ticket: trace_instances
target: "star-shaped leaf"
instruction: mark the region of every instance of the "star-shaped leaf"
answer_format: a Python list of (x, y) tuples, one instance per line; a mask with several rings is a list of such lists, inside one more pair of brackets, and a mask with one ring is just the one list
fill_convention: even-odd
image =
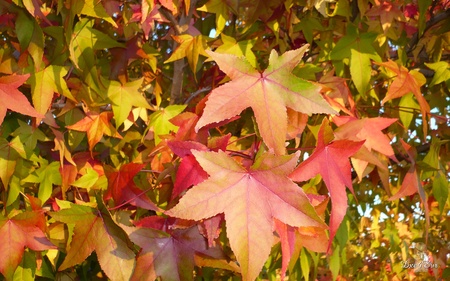
[(256, 69), (244, 58), (240, 58), (233, 55), (220, 54), (209, 52), (221, 69), (233, 80), (213, 90), (209, 97), (202, 115), (196, 126), (196, 130), (214, 122), (218, 122), (239, 115), (246, 107), (251, 107), (255, 115), (258, 128), (265, 143), (278, 154), (284, 154), (285, 150), (284, 144), (287, 130), (287, 124), (288, 120), (286, 107), (309, 115), (313, 113), (336, 113), (319, 93), (320, 87), (297, 77), (290, 72), (300, 61), (308, 46), (305, 46), (299, 49), (287, 52), (280, 56), (273, 49), (270, 56), (268, 69), (261, 73)]
[(195, 73), (197, 69), (198, 60), (200, 55), (205, 56), (203, 57), (208, 57), (208, 54), (206, 53), (207, 43), (209, 37), (201, 35), (193, 36), (189, 34), (184, 34), (177, 36), (173, 36), (173, 39), (180, 44), (169, 58), (164, 63), (172, 62), (186, 57), (190, 66), (191, 70)]
[(391, 84), (385, 97), (382, 101), (382, 104), (392, 99), (401, 97), (409, 93), (413, 93), (417, 100), (420, 106), (421, 110), (423, 125), (423, 132), (425, 137), (427, 133), (427, 116), (430, 112), (430, 107), (423, 95), (420, 87), (426, 83), (426, 78), (419, 72), (415, 70), (408, 71), (407, 67), (400, 66), (393, 61), (389, 60), (388, 62), (378, 64), (390, 70), (396, 74), (396, 76)]
[(26, 115), (39, 118), (44, 118), (44, 116), (38, 112), (33, 108), (28, 100), (18, 89), (29, 77), (29, 74), (23, 75), (17, 75), (13, 75), (5, 76), (0, 77), (0, 125), (2, 124), (4, 119), (6, 115), (7, 109)]
[(7, 218), (0, 214), (0, 235), (1, 239), (0, 248), (1, 253), (0, 258), (0, 272), (4, 275), (7, 280), (11, 280), (17, 267), (21, 262), (25, 247), (27, 247), (35, 251), (42, 251), (56, 248), (46, 237), (40, 226), (43, 218), (43, 214), (38, 212), (28, 212), (20, 213), (10, 218)]
[(88, 112), (85, 118), (72, 125), (65, 127), (72, 130), (83, 131), (87, 133), (88, 142), (90, 151), (92, 152), (95, 145), (100, 141), (104, 134), (110, 136), (118, 138), (122, 138), (120, 134), (118, 134), (110, 122), (112, 116), (112, 112), (101, 112), (100, 114), (95, 112)]
[(144, 78), (129, 82), (123, 85), (116, 81), (109, 81), (109, 86), (107, 92), (108, 98), (111, 102), (115, 120), (116, 122), (116, 128), (118, 128), (127, 118), (133, 107), (151, 108), (149, 104), (142, 94), (138, 91), (141, 86)]
[(328, 123), (325, 118), (319, 131), (316, 148), (311, 156), (299, 165), (289, 177), (295, 181), (305, 181), (319, 174), (321, 175), (329, 191), (332, 203), (332, 207), (330, 221), (330, 233), (329, 248), (337, 230), (345, 215), (347, 207), (347, 197), (345, 185), (353, 192), (350, 163), (348, 158), (358, 151), (365, 141), (356, 142), (347, 140), (338, 140), (327, 143), (323, 140), (327, 137), (327, 131)]
[(132, 249), (130, 248), (131, 244), (125, 232), (115, 224), (105, 206), (100, 202), (98, 208), (93, 208), (70, 203), (70, 207), (57, 212), (53, 212), (49, 213), (55, 220), (74, 225), (72, 239), (65, 258), (58, 270), (63, 270), (74, 266), (82, 262), (94, 251), (96, 252), (100, 265), (102, 269), (110, 279), (117, 280), (129, 280), (132, 274), (135, 262), (135, 255)]
[(54, 65), (50, 65), (41, 71), (34, 73), (27, 82), (31, 85), (32, 92), (32, 96), (33, 104), (39, 113), (44, 114), (50, 109), (55, 93), (61, 94), (75, 102), (75, 100), (70, 91), (63, 77), (67, 74), (69, 68)]
[(105, 173), (108, 179), (108, 190), (104, 195), (104, 199), (107, 200), (112, 197), (116, 204), (117, 205), (125, 203), (151, 210), (159, 210), (159, 208), (149, 199), (145, 196), (145, 191), (138, 188), (134, 182), (133, 179), (136, 174), (141, 171), (145, 164), (129, 163), (123, 165), (117, 170), (108, 166), (105, 167)]
[(273, 232), (273, 218), (277, 219), (292, 226), (310, 226), (325, 227), (323, 221), (319, 218), (302, 189), (292, 182), (287, 176), (296, 165), (298, 154), (278, 156), (268, 153), (264, 153), (257, 158), (252, 166), (247, 169), (243, 167), (222, 151), (217, 152), (196, 151), (192, 150), (193, 154), (202, 167), (210, 176), (207, 180), (188, 190), (175, 207), (165, 213), (169, 215), (186, 219), (201, 220), (224, 212), (227, 229), (227, 234), (230, 241), (231, 248), (235, 254), (242, 270), (243, 280), (255, 280), (270, 253), (271, 247), (274, 241)]
[(195, 262), (194, 257), (199, 254), (213, 258), (225, 258), (218, 248), (208, 248), (204, 237), (199, 232), (198, 228), (194, 226), (184, 229), (177, 229), (171, 230), (172, 224), (163, 227), (169, 232), (163, 231), (155, 228), (155, 223), (152, 221), (154, 217), (147, 217), (135, 223), (137, 227), (123, 227), (129, 234), (130, 240), (142, 248), (138, 256), (135, 270), (131, 280), (152, 281), (160, 277), (164, 280), (174, 281), (185, 280), (193, 280), (192, 272), (194, 269)]
[(178, 127), (169, 121), (174, 117), (181, 113), (186, 107), (186, 105), (170, 105), (166, 107), (152, 113), (149, 117), (149, 126), (153, 129), (155, 137), (155, 143), (158, 144), (162, 139), (158, 136), (167, 134), (171, 131), (177, 131)]
[(365, 94), (368, 88), (371, 77), (371, 64), (370, 59), (377, 61), (382, 61), (372, 44), (375, 40), (378, 34), (369, 32), (359, 34), (357, 27), (349, 23), (347, 30), (347, 34), (337, 42), (330, 55), (332, 60), (341, 61), (350, 58), (349, 64), (351, 77), (357, 89), (360, 94)]

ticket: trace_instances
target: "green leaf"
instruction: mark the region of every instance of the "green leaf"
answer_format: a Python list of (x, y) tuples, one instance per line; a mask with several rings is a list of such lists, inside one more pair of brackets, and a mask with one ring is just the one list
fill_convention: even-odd
[(431, 63), (425, 63), (426, 66), (435, 71), (435, 73), (432, 80), (429, 85), (431, 87), (440, 83), (449, 81), (450, 79), (450, 65), (448, 62), (442, 61), (441, 62)]
[(369, 32), (360, 34), (355, 26), (349, 23), (347, 30), (347, 34), (341, 38), (331, 52), (330, 56), (332, 60), (341, 61), (346, 59), (350, 59), (350, 69), (351, 75), (357, 89), (360, 94), (365, 94), (368, 88), (372, 69), (371, 70), (370, 59), (377, 61), (382, 61), (372, 44), (377, 39), (377, 34)]
[(88, 168), (86, 174), (85, 174), (70, 185), (77, 187), (89, 189), (95, 185), (99, 178), (99, 176), (97, 172), (93, 169), (92, 168)]
[(310, 261), (306, 248), (303, 247), (300, 254), (300, 264), (302, 272), (303, 278), (306, 280), (304, 281), (309, 281), (310, 267)]
[(244, 56), (253, 67), (257, 68), (257, 60), (251, 48), (255, 45), (256, 41), (255, 39), (241, 41), (237, 42), (233, 37), (228, 36), (224, 34), (221, 34), (221, 39), (223, 44), (216, 49), (215, 52), (219, 53), (235, 55), (239, 57)]
[(420, 0), (422, 1), (418, 1), (419, 15), (419, 34), (417, 35), (421, 36), (423, 33), (425, 29), (426, 25), (427, 12), (430, 7), (432, 0)]
[(103, 6), (103, 2), (102, 1), (94, 0), (72, 0), (70, 6), (73, 12), (77, 14), (80, 14), (89, 16), (101, 19), (106, 21), (110, 23), (115, 27), (117, 28), (118, 27), (114, 20), (108, 14)]
[(16, 164), (16, 160), (19, 156), (19, 155), (11, 146), (11, 144), (4, 139), (0, 137), (0, 178), (6, 190), (8, 190), (9, 183), (10, 179), (13, 174), (15, 170)]
[(333, 280), (336, 280), (338, 276), (340, 269), (341, 265), (340, 256), (340, 247), (341, 246), (337, 245), (336, 246), (333, 250), (333, 252), (329, 260), (329, 265), (332, 275)]
[(354, 49), (351, 49), (350, 70), (352, 80), (355, 86), (360, 94), (365, 94), (367, 91), (370, 84), (371, 74), (371, 66), (370, 55), (366, 54), (367, 53), (362, 53)]
[(447, 201), (449, 193), (449, 180), (442, 171), (438, 171), (435, 176), (433, 182), (432, 189), (433, 195), (438, 202), (439, 204), (440, 215), (443, 211)]
[(216, 36), (217, 36), (222, 33), (226, 25), (226, 23), (230, 18), (230, 11), (231, 9), (228, 3), (232, 3), (225, 0), (210, 0), (201, 7), (196, 10), (212, 13), (214, 13), (216, 18), (215, 17), (216, 27), (215, 25), (216, 31)]
[(40, 183), (39, 188), (38, 194), (38, 198), (42, 201), (43, 204), (50, 198), (53, 190), (53, 184), (60, 185), (62, 180), (61, 175), (59, 171), (60, 166), (60, 162), (52, 162), (48, 165), (46, 161), (41, 162), (41, 167), (24, 179), (23, 178), (23, 182)]
[(39, 70), (41, 66), (44, 53), (44, 37), (43, 32), (41, 28), (37, 22), (31, 17), (28, 15), (20, 11), (15, 24), (17, 36), (19, 40), (22, 51), (27, 50), (33, 59), (36, 69)]
[(402, 123), (405, 127), (407, 129), (409, 128), (412, 120), (415, 114), (414, 109), (419, 110), (420, 110), (420, 107), (414, 98), (414, 96), (411, 92), (410, 94), (404, 95), (401, 99), (399, 103), (400, 108), (405, 108), (399, 111), (399, 116)]
[(171, 131), (176, 132), (179, 128), (173, 124), (169, 120), (182, 112), (186, 107), (186, 105), (171, 105), (157, 111), (153, 113), (149, 116), (149, 127), (153, 128), (155, 144), (158, 144), (161, 140), (159, 136), (167, 134)]
[(35, 279), (36, 267), (36, 256), (34, 252), (29, 251), (25, 251), (21, 262), (15, 272), (14, 271), (13, 281), (34, 281)]
[(53, 99), (55, 93), (60, 94), (72, 100), (72, 101), (76, 101), (72, 95), (63, 77), (67, 74), (69, 68), (67, 67), (51, 65), (41, 71), (37, 72), (30, 76), (27, 82), (31, 85), (32, 91), (32, 96), (33, 104), (37, 111), (42, 114), (46, 114), (51, 107)]

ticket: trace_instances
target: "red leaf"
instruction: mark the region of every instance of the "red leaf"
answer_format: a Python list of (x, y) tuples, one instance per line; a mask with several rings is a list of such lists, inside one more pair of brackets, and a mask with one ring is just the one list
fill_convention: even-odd
[(267, 153), (260, 155), (252, 166), (246, 169), (236, 162), (224, 152), (191, 151), (202, 167), (210, 176), (207, 180), (190, 189), (180, 200), (179, 204), (165, 214), (185, 219), (200, 220), (224, 213), (231, 248), (235, 254), (242, 270), (243, 280), (253, 280), (257, 277), (269, 254), (274, 241), (273, 232), (273, 218), (293, 226), (310, 226), (325, 227), (323, 221), (319, 218), (302, 189), (292, 182), (287, 176), (296, 165), (298, 154), (282, 156), (277, 156)]
[(345, 140), (339, 140), (326, 144), (324, 138), (325, 127), (329, 125), (325, 118), (319, 131), (316, 149), (310, 157), (299, 165), (289, 177), (295, 181), (305, 181), (319, 174), (321, 175), (330, 193), (332, 207), (330, 221), (330, 232), (329, 249), (337, 230), (345, 215), (347, 207), (347, 195), (345, 189), (345, 185), (353, 192), (351, 176), (351, 167), (348, 158), (360, 149), (365, 141), (356, 142)]
[(119, 170), (115, 170), (113, 167), (105, 166), (105, 173), (108, 179), (108, 189), (104, 195), (104, 201), (113, 198), (116, 205), (125, 204), (129, 204), (150, 210), (160, 210), (145, 194), (145, 192), (137, 187), (133, 180), (133, 178), (137, 173), (141, 171), (145, 164), (129, 163), (121, 166)]
[(25, 247), (27, 247), (35, 251), (42, 251), (56, 248), (47, 238), (39, 226), (43, 218), (43, 214), (38, 212), (23, 212), (11, 218), (6, 218), (0, 213), (0, 235), (1, 239), (0, 248), (0, 272), (4, 275), (7, 280), (11, 280), (17, 267), (21, 262)]
[(1, 125), (6, 115), (7, 109), (26, 115), (38, 118), (44, 118), (45, 116), (37, 112), (31, 105), (28, 100), (18, 89), (29, 77), (29, 74), (23, 75), (16, 75), (12, 75), (0, 77), (0, 125)]

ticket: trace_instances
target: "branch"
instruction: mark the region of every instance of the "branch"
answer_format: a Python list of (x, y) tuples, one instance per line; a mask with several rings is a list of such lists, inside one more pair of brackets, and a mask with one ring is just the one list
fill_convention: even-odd
[(207, 92), (211, 90), (211, 87), (207, 86), (209, 87), (202, 88), (198, 90), (197, 91), (192, 93), (186, 100), (184, 103), (185, 104), (189, 104), (189, 102), (197, 96), (202, 93)]
[[(172, 83), (170, 99), (170, 104), (176, 104), (181, 103), (182, 91), (184, 74), (183, 70), (185, 66), (184, 58), (174, 62), (173, 76)], [(188, 24), (191, 20), (196, 6), (197, 0), (191, 0), (188, 14), (182, 14), (178, 22), (171, 12), (164, 7), (160, 7), (160, 12), (169, 20), (171, 24), (174, 29), (176, 35), (180, 35), (184, 33), (187, 29)], [(178, 43), (174, 40), (173, 42), (172, 50), (174, 51), (178, 47)]]
[[(431, 28), (438, 23), (450, 17), (450, 9), (448, 9), (443, 12), (435, 16), (428, 21), (424, 30), (423, 33), (424, 34)], [(417, 45), (420, 39), (419, 36), (419, 31), (417, 31), (413, 36), (410, 42), (407, 50), (407, 54), (411, 54), (414, 49)]]

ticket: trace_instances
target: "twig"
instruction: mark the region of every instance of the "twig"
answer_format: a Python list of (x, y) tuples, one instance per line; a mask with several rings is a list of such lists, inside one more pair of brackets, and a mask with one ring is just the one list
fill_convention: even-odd
[(209, 87), (202, 88), (194, 92), (188, 97), (184, 103), (185, 104), (189, 104), (189, 102), (197, 96), (205, 92), (207, 92), (211, 90), (211, 87), (207, 86)]

